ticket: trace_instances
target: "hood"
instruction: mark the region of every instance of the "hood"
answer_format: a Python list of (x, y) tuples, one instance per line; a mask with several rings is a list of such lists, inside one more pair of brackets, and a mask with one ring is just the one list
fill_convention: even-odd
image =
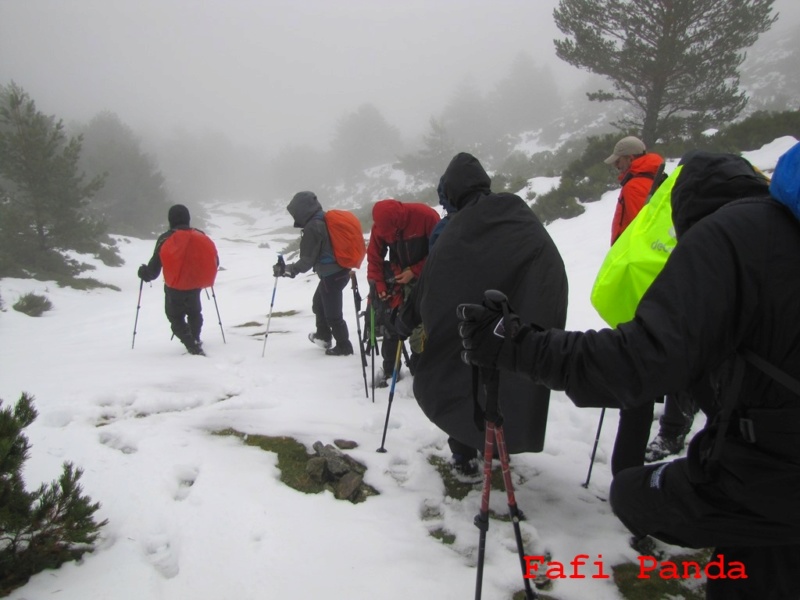
[(445, 198), (451, 203), (456, 210), (460, 210), (478, 196), (491, 193), (491, 180), (479, 161), (471, 154), (461, 152), (452, 159), (440, 181)]
[(190, 222), (190, 214), (188, 208), (181, 204), (171, 206), (168, 212), (168, 220), (170, 228), (173, 229), (179, 226), (189, 226)]
[(800, 143), (798, 143), (780, 157), (773, 174), (769, 189), (772, 196), (789, 208), (796, 217), (800, 220)]
[(650, 174), (655, 175), (664, 160), (661, 156), (655, 153), (648, 153), (644, 155), (636, 158), (632, 161), (628, 170), (620, 175), (619, 177), (620, 181), (626, 177), (643, 174)]
[(444, 191), (444, 176), (442, 176), (439, 181), (437, 188), (437, 193), (439, 201), (439, 204), (443, 207), (447, 214), (451, 214), (457, 212), (457, 210), (448, 199)]
[(315, 194), (309, 191), (303, 191), (296, 193), (287, 206), (287, 210), (294, 220), (294, 227), (299, 228), (305, 227), (312, 217), (323, 210)]
[(373, 229), (378, 236), (388, 242), (394, 242), (397, 231), (405, 229), (408, 224), (408, 217), (407, 212), (403, 203), (394, 199), (385, 199), (377, 202), (372, 208)]
[(768, 195), (768, 180), (761, 174), (745, 159), (738, 155), (697, 151), (690, 151), (683, 156), (680, 162), (683, 166), (672, 190), (671, 198), (673, 222), (678, 239), (693, 225), (726, 204), (738, 199)]

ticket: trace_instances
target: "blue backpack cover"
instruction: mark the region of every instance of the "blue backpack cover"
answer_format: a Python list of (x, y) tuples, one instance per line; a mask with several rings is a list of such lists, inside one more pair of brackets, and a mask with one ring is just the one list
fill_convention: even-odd
[(771, 179), (769, 190), (771, 195), (780, 202), (788, 207), (796, 217), (800, 220), (800, 143), (798, 143), (780, 157)]

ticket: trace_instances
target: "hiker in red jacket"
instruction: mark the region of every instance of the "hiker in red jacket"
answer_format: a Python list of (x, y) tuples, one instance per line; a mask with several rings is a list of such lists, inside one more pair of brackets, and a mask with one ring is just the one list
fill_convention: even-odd
[[(367, 252), (368, 266), (367, 277), (378, 301), (385, 304), (391, 309), (399, 308), (419, 278), (429, 252), (429, 238), (440, 218), (436, 210), (423, 203), (403, 203), (393, 199), (384, 199), (375, 204), (372, 211), (373, 221)], [(378, 387), (385, 387), (393, 371), (399, 339), (393, 331), (387, 331), (384, 335), (381, 351), (383, 362), (383, 371), (377, 382)], [(411, 354), (408, 367), (413, 375), (422, 343), (421, 336), (413, 335), (410, 340)], [(388, 264), (384, 264), (387, 250), (389, 254)]]
[(176, 204), (169, 209), (168, 218), (170, 229), (158, 237), (153, 255), (148, 263), (140, 266), (137, 273), (139, 278), (146, 282), (156, 279), (163, 269), (165, 285), (165, 311), (173, 333), (184, 345), (189, 353), (195, 355), (204, 355), (200, 337), (203, 321), (200, 295), (202, 288), (213, 287), (219, 263), (217, 251), (213, 241), (203, 232), (190, 226), (190, 212), (184, 205)]
[(618, 141), (612, 153), (604, 162), (618, 170), (621, 189), (612, 223), (611, 244), (613, 244), (641, 210), (647, 200), (660, 166), (664, 163), (664, 159), (656, 153), (648, 153), (643, 142), (638, 137), (628, 136)]

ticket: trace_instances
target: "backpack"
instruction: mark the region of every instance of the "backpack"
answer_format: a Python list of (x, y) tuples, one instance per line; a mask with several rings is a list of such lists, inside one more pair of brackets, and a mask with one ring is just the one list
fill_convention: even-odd
[(592, 304), (604, 321), (612, 327), (632, 319), (639, 302), (647, 289), (662, 269), (677, 241), (673, 230), (671, 212), (671, 190), (681, 170), (681, 165), (658, 188), (639, 213), (611, 247), (600, 268), (593, 286), (590, 299)]
[(348, 211), (332, 209), (325, 212), (324, 218), (337, 264), (344, 268), (353, 269), (360, 268), (366, 253), (366, 246), (360, 221), (354, 214)]
[(212, 240), (201, 231), (194, 229), (178, 229), (164, 241), (159, 251), (159, 255), (162, 263), (165, 284), (170, 288), (181, 290), (201, 289), (202, 288), (213, 287), (218, 269), (218, 257), (216, 247)]

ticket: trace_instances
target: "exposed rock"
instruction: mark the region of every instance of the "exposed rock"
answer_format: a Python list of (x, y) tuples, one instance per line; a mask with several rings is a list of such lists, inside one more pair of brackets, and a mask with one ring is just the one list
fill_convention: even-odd
[[(334, 496), (338, 499), (348, 500), (354, 503), (363, 502), (369, 495), (377, 495), (378, 491), (363, 482), (366, 467), (334, 446), (317, 441), (312, 445), (317, 456), (312, 456), (307, 463), (306, 471), (311, 479), (325, 485), (325, 488), (333, 492)], [(336, 446), (352, 444), (352, 447), (358, 447), (356, 443), (343, 440), (336, 440)]]

